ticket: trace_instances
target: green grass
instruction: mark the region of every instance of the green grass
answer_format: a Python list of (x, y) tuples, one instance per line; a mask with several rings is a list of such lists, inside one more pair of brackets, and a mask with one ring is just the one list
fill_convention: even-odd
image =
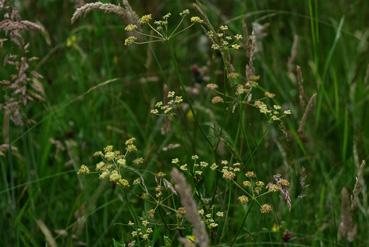
[[(338, 238), (341, 209), (340, 191), (344, 187), (353, 190), (357, 173), (355, 165), (355, 151), (360, 160), (368, 160), (369, 146), (369, 82), (365, 80), (368, 70), (368, 28), (365, 20), (369, 13), (369, 2), (358, 0), (348, 3), (344, 1), (293, 0), (277, 1), (203, 1), (208, 17), (216, 27), (226, 22), (232, 31), (242, 34), (242, 20), (245, 16), (250, 31), (253, 22), (270, 23), (266, 36), (262, 41), (263, 51), (257, 54), (254, 64), (257, 73), (261, 76), (260, 87), (276, 94), (275, 101), (292, 109), (294, 115), (283, 120), (285, 129), (281, 130), (277, 124), (271, 124), (252, 107), (242, 106), (232, 113), (230, 109), (210, 103), (211, 97), (203, 92), (199, 97), (188, 96), (183, 87), (195, 85), (191, 72), (193, 63), (201, 66), (209, 64), (209, 77), (219, 85), (228, 80), (215, 72), (223, 69), (222, 61), (214, 54), (201, 52), (197, 45), (202, 28), (192, 28), (173, 42), (161, 45), (123, 46), (125, 36), (120, 18), (93, 12), (72, 26), (69, 20), (75, 8), (67, 1), (42, 0), (27, 8), (21, 4), (21, 14), (24, 19), (37, 20), (44, 24), (51, 37), (51, 45), (47, 45), (41, 35), (26, 33), (32, 55), (40, 58), (39, 71), (45, 77), (46, 102), (30, 104), (26, 110), (36, 123), (21, 127), (10, 123), (9, 136), (11, 145), (17, 147), (19, 155), (10, 151), (0, 158), (0, 210), (0, 246), (39, 246), (45, 244), (45, 238), (35, 221), (39, 219), (43, 220), (60, 246), (74, 246), (84, 242), (87, 246), (119, 246), (128, 239), (127, 221), (141, 216), (150, 208), (147, 202), (137, 205), (134, 188), (123, 193), (109, 183), (102, 183), (93, 176), (80, 177), (75, 174), (82, 163), (93, 167), (92, 154), (109, 144), (122, 148), (124, 140), (130, 136), (137, 137), (137, 145), (145, 159), (145, 174), (160, 170), (170, 171), (170, 160), (175, 157), (190, 161), (191, 155), (196, 153), (203, 159), (219, 162), (223, 159), (241, 162), (265, 181), (270, 181), (277, 172), (290, 180), (291, 212), (278, 194), (269, 199), (274, 208), (274, 214), (261, 216), (256, 205), (242, 208), (233, 192), (237, 190), (234, 184), (220, 185), (221, 176), (209, 175), (203, 182), (199, 193), (221, 193), (224, 212), (231, 220), (213, 232), (212, 239), (215, 246), (274, 245), (309, 246), (365, 246), (369, 244), (367, 237), (369, 208), (354, 210), (354, 219), (359, 229), (353, 243)], [(162, 97), (162, 85), (165, 81), (189, 102), (195, 117), (190, 119), (184, 114), (174, 120), (171, 133), (164, 136), (160, 134), (162, 122), (150, 114), (150, 107)], [(287, 66), (294, 34), (299, 36), (300, 42), (295, 63), (302, 67), (307, 98), (317, 92), (316, 103), (308, 118), (303, 138), (297, 133), (298, 125), (304, 111), (299, 105), (298, 86), (288, 77)], [(191, 8), (192, 1), (131, 1), (138, 14), (152, 13), (156, 18), (170, 11), (174, 14), (186, 8)], [(163, 225), (154, 230), (152, 240), (155, 246), (177, 246), (178, 232), (168, 237)], [(234, 67), (242, 72), (247, 61), (246, 53), (240, 52), (233, 59)], [(182, 147), (171, 152), (159, 151), (170, 143), (180, 143)], [(215, 149), (220, 137), (224, 139), (226, 153), (222, 155)], [(78, 39), (76, 47), (66, 47), (66, 40), (74, 34)], [(156, 75), (158, 82), (141, 83), (140, 78)], [(287, 243), (283, 239), (285, 229), (294, 234)], [(0, 67), (0, 80), (10, 72)], [(67, 231), (67, 236), (60, 236), (54, 231), (61, 229)], [(273, 223), (282, 226), (280, 231), (272, 232)], [(159, 211), (157, 216), (165, 221), (165, 211)], [(51, 139), (61, 142), (61, 149), (52, 143)], [(305, 179), (306, 187), (300, 187), (300, 180)], [(8, 51), (0, 50), (1, 60)], [(368, 178), (368, 169), (364, 168), (364, 178)], [(1, 113), (0, 122), (6, 121)], [(179, 206), (179, 200), (172, 203)]]

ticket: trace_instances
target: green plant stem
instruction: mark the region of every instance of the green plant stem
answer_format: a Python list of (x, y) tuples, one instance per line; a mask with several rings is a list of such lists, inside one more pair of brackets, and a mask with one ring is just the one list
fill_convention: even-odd
[(253, 206), (253, 202), (251, 202), (242, 221), (241, 225), (237, 231), (237, 232), (234, 237), (231, 243), (230, 247), (232, 247), (235, 243), (244, 225), (245, 224), (250, 211)]

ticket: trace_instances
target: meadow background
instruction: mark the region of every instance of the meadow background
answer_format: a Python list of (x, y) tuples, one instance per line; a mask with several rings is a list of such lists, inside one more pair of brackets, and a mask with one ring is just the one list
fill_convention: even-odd
[[(233, 244), (233, 237), (241, 225), (242, 216), (238, 217), (222, 230), (224, 237), (222, 243), (216, 241), (215, 246), (273, 245), (310, 246), (365, 246), (369, 244), (369, 208), (367, 191), (368, 168), (364, 165), (369, 153), (369, 68), (368, 37), (369, 2), (365, 0), (342, 1), (292, 0), (264, 0), (200, 1), (214, 26), (227, 24), (233, 32), (245, 35), (245, 31), (258, 30), (258, 51), (255, 55), (254, 65), (262, 88), (275, 94), (275, 100), (292, 111), (292, 115), (282, 120), (283, 126), (269, 121), (251, 106), (232, 114), (228, 104), (213, 104), (205, 91), (206, 82), (198, 83), (192, 66), (204, 67), (213, 61), (206, 73), (210, 82), (221, 84), (225, 81), (220, 59), (209, 47), (201, 28), (191, 28), (168, 46), (155, 44), (134, 46), (124, 46), (126, 24), (119, 17), (95, 11), (71, 25), (71, 17), (81, 1), (35, 0), (7, 1), (17, 7), (22, 19), (38, 22), (44, 26), (45, 32), (22, 31), (23, 38), (29, 45), (29, 57), (39, 57), (32, 65), (43, 77), (40, 81), (44, 90), (44, 100), (30, 102), (22, 106), (23, 118), (30, 120), (18, 126), (1, 111), (0, 120), (2, 124), (0, 166), (0, 246), (37, 246), (49, 244), (52, 238), (61, 246), (123, 246), (127, 239), (126, 224), (132, 212), (126, 205), (124, 194), (109, 183), (103, 183), (94, 177), (79, 177), (76, 173), (82, 164), (94, 167), (93, 153), (110, 144), (120, 148), (128, 137), (135, 136), (140, 151), (145, 160), (145, 169), (152, 171), (170, 171), (171, 159), (187, 157), (196, 154), (208, 160), (236, 159), (265, 180), (271, 180), (277, 172), (290, 181), (289, 193), (293, 204), (290, 211), (278, 194), (273, 197), (273, 215), (262, 215), (252, 211), (242, 228), (240, 237)], [(200, 88), (199, 95), (184, 97), (193, 103), (193, 113), (178, 113), (169, 133), (161, 134), (162, 119), (154, 118), (150, 112), (154, 102), (162, 99), (163, 83), (175, 85), (180, 80), (186, 86)], [(136, 0), (129, 3), (139, 16), (149, 13), (156, 18), (170, 12), (174, 15), (188, 8), (194, 15), (198, 15), (191, 1)], [(14, 46), (3, 46), (1, 50), (0, 82), (14, 72), (2, 62), (8, 54), (18, 52)], [(234, 66), (242, 71), (248, 60), (245, 46), (233, 58)], [(298, 131), (309, 99), (316, 92), (316, 97), (302, 130)], [(236, 196), (226, 198), (229, 212), (240, 206)], [(302, 68), (304, 96), (297, 82), (296, 64)], [(152, 245), (163, 246), (165, 241), (160, 237), (160, 228), (154, 235)], [(9, 91), (1, 86), (1, 107), (6, 102)], [(220, 134), (223, 146), (214, 148), (210, 145)], [(352, 234), (340, 233), (339, 228), (343, 222)], [(180, 144), (179, 148), (163, 151), (169, 144)], [(178, 235), (170, 236), (173, 247)], [(354, 200), (359, 206), (350, 208)], [(122, 4), (117, 0), (110, 0), (114, 4)], [(1, 29), (1, 39), (7, 33)], [(217, 181), (208, 181), (210, 187)]]

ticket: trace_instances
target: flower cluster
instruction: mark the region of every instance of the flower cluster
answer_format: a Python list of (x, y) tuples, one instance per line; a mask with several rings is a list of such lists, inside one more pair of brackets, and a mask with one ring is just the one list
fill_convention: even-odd
[(176, 158), (172, 159), (171, 164), (176, 166), (182, 171), (191, 175), (192, 175), (195, 180), (199, 180), (203, 178), (204, 173), (208, 167), (211, 170), (215, 171), (218, 167), (215, 163), (209, 164), (208, 162), (199, 160), (199, 156), (197, 155), (192, 155), (191, 158), (192, 162), (189, 164), (181, 162), (180, 162), (179, 158)]
[(253, 77), (246, 81), (246, 83), (241, 83), (237, 84), (236, 89), (236, 95), (241, 96), (247, 96), (251, 95), (252, 90), (258, 86), (258, 80), (261, 78), (258, 76), (253, 76)]
[(150, 112), (155, 115), (160, 115), (173, 116), (174, 114), (174, 112), (173, 112), (183, 101), (182, 96), (176, 96), (174, 91), (169, 91), (167, 97), (166, 96), (167, 102), (163, 103), (163, 101), (160, 101), (155, 104), (154, 109), (153, 108)]
[[(217, 228), (218, 226), (218, 224), (214, 218), (213, 214), (211, 213), (205, 213), (204, 209), (200, 209), (198, 212), (205, 224), (209, 229)], [(217, 211), (215, 214), (217, 220), (218, 220), (224, 217), (224, 212), (220, 211)]]
[(268, 204), (264, 204), (260, 206), (260, 212), (264, 214), (268, 214), (268, 213), (272, 212), (272, 206)]
[(201, 19), (201, 18), (197, 16), (194, 16), (190, 18), (190, 21), (193, 23), (198, 23), (201, 24), (205, 22)]
[(214, 32), (215, 31), (208, 31), (207, 34), (209, 38), (212, 42), (211, 48), (215, 50), (221, 50), (232, 49), (237, 50), (241, 48), (241, 43), (240, 43), (243, 38), (244, 37), (240, 34), (232, 34), (229, 29), (230, 28), (226, 25), (221, 25), (223, 26), (220, 26), (218, 31)]
[[(282, 109), (282, 106), (275, 104), (271, 106), (267, 106), (266, 100), (272, 100), (276, 95), (268, 91), (264, 92), (264, 97), (252, 100), (252, 94), (253, 90), (259, 88), (259, 82), (260, 76), (254, 75), (250, 76), (245, 83), (240, 82), (240, 76), (237, 72), (232, 72), (228, 74), (228, 79), (234, 80), (235, 89), (235, 93), (238, 98), (238, 103), (244, 103), (252, 106), (258, 109), (260, 113), (266, 115), (270, 120), (275, 121), (281, 121), (285, 116), (291, 115), (291, 111), (287, 109)], [(211, 103), (215, 104), (222, 103), (224, 102), (220, 92), (216, 91), (218, 85), (214, 83), (207, 84), (207, 88), (217, 95), (212, 97)]]
[[(272, 206), (265, 203), (261, 203), (261, 199), (274, 192), (279, 192), (286, 198), (290, 200), (288, 190), (289, 182), (278, 174), (274, 176), (274, 182), (266, 183), (258, 179), (254, 171), (245, 171), (243, 176), (240, 174), (243, 169), (240, 163), (231, 163), (226, 160), (222, 160), (219, 166), (215, 163), (209, 164), (208, 162), (200, 160), (198, 155), (192, 155), (193, 164), (189, 165), (187, 163), (181, 162), (179, 158), (174, 158), (171, 160), (171, 164), (176, 166), (185, 173), (193, 177), (197, 181), (204, 178), (205, 169), (208, 168), (213, 171), (218, 171), (225, 181), (231, 181), (237, 185), (237, 186), (243, 193), (237, 198), (241, 205), (247, 204), (251, 201), (256, 201), (260, 208), (260, 212), (264, 214), (272, 212)], [(241, 177), (244, 177), (240, 185), (238, 182)], [(204, 222), (215, 223), (210, 221), (209, 222), (205, 216)], [(285, 199), (289, 205), (291, 202)], [(216, 226), (213, 223), (212, 226)]]
[[(142, 217), (136, 217), (127, 224), (129, 237), (127, 240), (127, 246), (134, 246), (142, 244), (144, 242), (149, 245), (152, 244), (151, 240), (156, 227), (161, 227), (159, 216), (156, 219), (156, 210), (160, 210), (165, 213), (167, 223), (171, 226), (169, 230), (186, 229), (186, 211), (185, 207), (173, 205), (173, 201), (176, 197), (176, 190), (171, 182), (166, 179), (167, 177), (166, 173), (161, 171), (150, 173), (154, 179), (145, 178), (136, 170), (135, 170), (139, 177), (129, 179), (127, 172), (131, 171), (137, 166), (143, 163), (144, 159), (135, 155), (138, 151), (135, 142), (135, 138), (130, 138), (124, 142), (124, 152), (116, 151), (112, 145), (107, 146), (101, 151), (95, 152), (94, 156), (102, 159), (95, 165), (100, 179), (108, 180), (122, 187), (127, 187), (131, 185), (137, 186), (137, 194), (136, 198), (145, 202), (152, 209), (146, 210)], [(205, 161), (195, 154), (190, 157), (187, 163), (183, 162), (178, 158), (171, 158), (171, 164), (177, 167), (197, 184), (206, 179), (206, 175), (210, 172), (217, 174), (223, 178), (224, 186), (228, 186), (237, 185), (237, 189), (233, 190), (237, 195), (239, 205), (246, 208), (251, 203), (257, 203), (260, 214), (266, 214), (271, 213), (273, 209), (271, 205), (265, 202), (266, 196), (275, 192), (288, 193), (289, 182), (280, 175), (275, 175), (273, 182), (267, 184), (258, 179), (254, 171), (245, 170), (241, 163), (235, 163), (227, 160), (223, 160), (218, 163)], [(218, 207), (216, 203), (212, 204), (207, 194), (202, 191), (195, 191), (199, 197), (199, 208), (198, 212), (208, 231), (216, 231), (225, 219), (225, 213)], [(78, 171), (78, 175), (86, 174), (90, 173), (90, 169), (83, 164)], [(170, 97), (175, 98), (174, 93)]]
[[(135, 153), (138, 151), (135, 142), (135, 138), (131, 138), (125, 141), (125, 149), (123, 153), (118, 150), (114, 150), (114, 147), (111, 145), (106, 146), (102, 151), (98, 151), (94, 153), (94, 157), (101, 158), (101, 159), (96, 165), (95, 169), (98, 173), (100, 179), (104, 180), (108, 180), (122, 187), (129, 187), (130, 185), (129, 180), (122, 176), (122, 169), (128, 169), (127, 162), (128, 157), (131, 153)], [(131, 163), (137, 166), (142, 164), (145, 160), (141, 157), (136, 157), (130, 161)], [(89, 173), (89, 169), (86, 165), (82, 165), (79, 170), (77, 174), (80, 175)]]
[(237, 173), (241, 171), (240, 168), (240, 163), (235, 163), (231, 165), (230, 165), (228, 161), (224, 160), (220, 162), (223, 166), (221, 171), (222, 173), (222, 177), (227, 180), (231, 180), (235, 179)]
[[(133, 238), (137, 240), (142, 239), (140, 240), (148, 241), (153, 232), (153, 228), (151, 227), (155, 224), (152, 222), (150, 222), (150, 219), (153, 218), (153, 215), (148, 214), (148, 217), (141, 217), (137, 224), (131, 221), (130, 221), (126, 224), (133, 229), (130, 233)], [(135, 241), (131, 241), (131, 243), (134, 242), (135, 244)], [(150, 212), (150, 211), (151, 210), (147, 211)]]
[(89, 174), (90, 172), (89, 168), (85, 165), (81, 165), (81, 166), (78, 171), (77, 174), (78, 175), (80, 175)]
[(255, 100), (254, 105), (259, 111), (260, 113), (264, 114), (273, 121), (279, 121), (284, 117), (292, 114), (290, 110), (283, 110), (281, 106), (279, 105), (274, 104), (272, 107), (268, 107), (266, 103), (265, 103), (261, 100)]
[[(289, 199), (289, 194), (287, 188), (289, 185), (289, 181), (281, 177), (279, 174), (274, 176), (275, 183), (268, 183), (267, 185), (262, 181), (257, 179), (256, 173), (252, 171), (248, 171), (244, 174), (246, 178), (242, 183), (243, 191), (246, 195), (241, 196), (238, 198), (241, 203), (244, 204), (248, 203), (249, 200), (248, 195), (252, 198), (257, 201), (269, 194), (275, 192), (281, 192), (284, 197), (288, 196)], [(262, 204), (258, 203), (260, 207), (260, 213), (266, 214), (272, 212), (272, 206), (266, 203)], [(288, 205), (290, 208), (290, 201), (288, 201)]]

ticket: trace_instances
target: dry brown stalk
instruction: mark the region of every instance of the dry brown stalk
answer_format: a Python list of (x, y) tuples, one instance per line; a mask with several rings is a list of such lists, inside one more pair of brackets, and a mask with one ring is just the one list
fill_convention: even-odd
[(315, 103), (315, 98), (316, 100), (317, 93), (314, 93), (310, 98), (306, 107), (303, 115), (300, 121), (299, 125), (298, 130), (297, 132), (301, 135), (302, 135), (308, 118), (308, 116), (312, 109)]
[(139, 18), (137, 14), (132, 8), (129, 2), (127, 1), (129, 0), (122, 0), (123, 5), (127, 12), (127, 19), (129, 23), (133, 23), (137, 25), (138, 27), (139, 25)]
[(298, 87), (299, 95), (299, 101), (301, 109), (304, 109), (306, 105), (306, 97), (304, 89), (303, 81), (303, 77), (301, 67), (297, 65), (296, 68), (296, 74)]
[(263, 51), (263, 46), (262, 41), (267, 35), (267, 30), (270, 25), (270, 23), (267, 23), (261, 24), (258, 22), (253, 22), (252, 25), (252, 35), (254, 35), (255, 39), (255, 54)]
[(287, 63), (288, 73), (291, 74), (292, 74), (295, 66), (295, 61), (297, 56), (299, 41), (299, 36), (295, 34), (294, 37), (292, 46), (291, 51), (291, 53)]
[[(356, 163), (357, 175), (355, 179), (356, 180), (353, 191), (351, 197), (351, 207), (352, 209), (356, 209), (358, 207), (365, 213), (367, 214), (367, 200), (366, 185), (365, 180), (363, 175), (366, 162), (367, 161), (363, 160), (360, 165), (355, 162)], [(362, 194), (363, 202), (363, 203), (360, 202), (359, 195)]]
[(248, 38), (247, 47), (248, 63), (246, 66), (246, 77), (248, 80), (252, 80), (252, 79), (255, 75), (255, 71), (253, 63), (254, 61), (254, 57), (256, 49), (256, 38), (254, 34), (254, 32), (252, 32), (252, 33)]
[[(292, 207), (291, 201), (291, 198), (288, 189), (288, 187), (286, 186), (281, 185), (279, 190), (283, 196), (283, 198), (287, 204), (290, 212)], [(273, 176), (276, 183), (279, 184), (282, 178), (280, 174), (277, 174)]]
[(51, 232), (44, 222), (40, 219), (39, 219), (35, 221), (37, 224), (44, 236), (48, 245), (52, 247), (57, 247), (56, 241), (55, 240)]
[(350, 199), (350, 195), (347, 189), (344, 186), (341, 191), (341, 211), (340, 222), (338, 232), (338, 234), (340, 238), (344, 238), (351, 242), (353, 241), (357, 233), (357, 225), (353, 222), (353, 218), (352, 215), (353, 211), (351, 207)]
[(190, 185), (186, 181), (185, 177), (175, 168), (171, 172), (171, 176), (175, 184), (175, 188), (178, 193), (180, 197), (181, 203), (186, 211), (186, 217), (188, 221), (192, 224), (193, 228), (193, 234), (195, 237), (197, 244), (201, 247), (209, 247), (209, 238), (204, 224), (198, 212), (197, 206), (192, 196), (192, 191)]

